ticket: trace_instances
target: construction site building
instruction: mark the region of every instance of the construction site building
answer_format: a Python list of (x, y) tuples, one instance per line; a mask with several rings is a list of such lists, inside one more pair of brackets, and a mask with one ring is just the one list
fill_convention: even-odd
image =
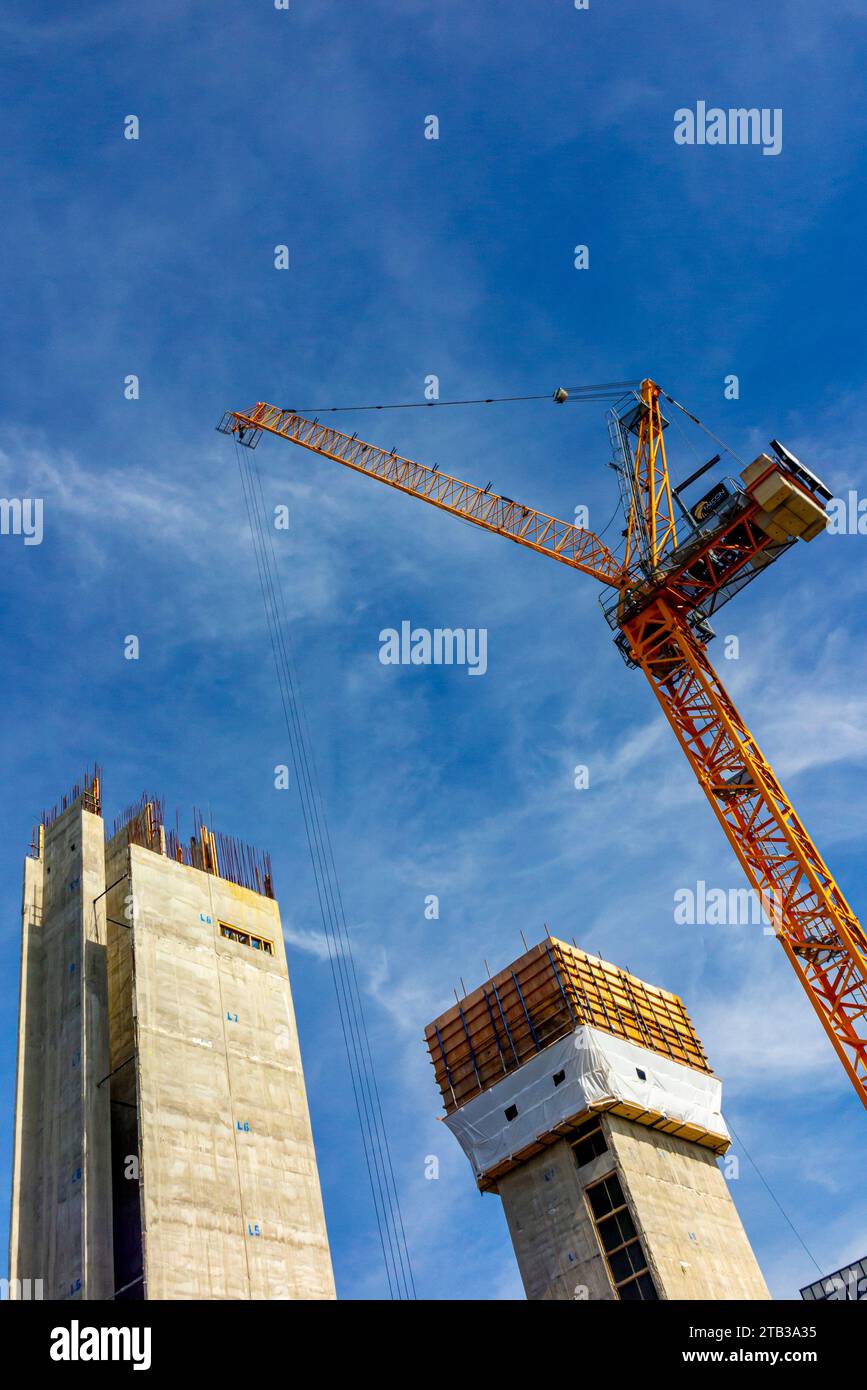
[(41, 1279), (45, 1297), (56, 1299), (333, 1299), (334, 1283), (279, 911), (266, 858), (200, 823), (188, 844), (166, 828), (160, 803), (146, 797), (121, 818), (107, 841), (96, 775), (40, 825), (24, 869), (21, 977), (10, 1243), (10, 1288), (14, 1298)]
[(766, 1299), (770, 1297), (718, 1161), (731, 1144), (720, 1110), (721, 1089), (681, 999), (562, 941), (549, 936), (427, 1026), (426, 1041), (444, 1103), (444, 1121), (465, 1150), (480, 1190), (500, 1195), (527, 1298), (537, 1300)]

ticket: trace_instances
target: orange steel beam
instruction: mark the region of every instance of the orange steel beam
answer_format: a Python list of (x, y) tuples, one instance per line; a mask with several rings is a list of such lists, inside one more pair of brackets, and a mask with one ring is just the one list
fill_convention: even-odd
[(751, 885), (757, 891), (779, 939), (863, 1104), (867, 1107), (867, 937), (775, 775), (709, 661), (702, 644), (676, 618), (664, 600), (657, 600), (623, 628), (630, 642), (630, 655), (644, 672)]
[[(659, 562), (676, 549), (672, 497), (662, 436), (658, 386), (646, 380), (640, 390), (645, 411), (640, 419), (625, 562), (622, 566), (596, 535), (300, 416), (260, 402), (250, 412), (227, 412), (218, 428), (254, 448), (263, 431), (286, 439), (589, 575), (621, 592), (619, 626), (628, 641), (630, 657), (645, 674), (751, 885), (759, 894), (780, 941), (863, 1104), (867, 1107), (867, 937), (708, 659), (704, 647), (688, 627), (688, 616), (698, 597), (709, 599), (721, 581), (713, 572), (722, 552), (718, 538), (715, 562), (707, 555), (662, 569)], [(750, 525), (754, 508), (740, 518), (745, 533), (726, 542), (738, 568), (769, 543)], [(628, 569), (630, 549), (650, 562), (651, 576), (636, 586), (635, 564)]]
[(499, 495), (397, 455), (291, 412), (259, 402), (250, 412), (228, 412), (220, 426), (224, 433), (237, 434), (240, 442), (255, 446), (258, 432), (265, 431), (282, 437), (481, 527), (559, 561), (614, 588), (621, 580), (622, 566), (595, 534)]

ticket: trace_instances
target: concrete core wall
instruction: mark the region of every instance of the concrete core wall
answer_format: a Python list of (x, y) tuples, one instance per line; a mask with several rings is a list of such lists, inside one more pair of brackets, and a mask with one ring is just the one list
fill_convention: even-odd
[[(129, 851), (132, 925), (128, 933), (129, 967), (118, 951), (117, 971), (128, 968), (134, 1020), (145, 1290), (147, 1298), (264, 1299), (333, 1298), (334, 1286), (293, 1007), (277, 904), (272, 900), (134, 845)], [(271, 944), (272, 954), (222, 936), (221, 924)], [(127, 1044), (120, 1018), (116, 1030), (118, 1056)]]
[[(617, 1298), (583, 1196), (584, 1181), (580, 1180), (569, 1142), (562, 1140), (500, 1179), (498, 1188), (525, 1291), (528, 1300), (613, 1300)], [(588, 1170), (594, 1178), (611, 1169), (610, 1155), (606, 1154), (595, 1160)]]
[(561, 1139), (499, 1180), (498, 1188), (528, 1300), (608, 1300), (619, 1298), (593, 1219), (586, 1190), (612, 1172), (618, 1177), (659, 1298), (711, 1300), (766, 1299), (770, 1296), (714, 1154), (705, 1148), (609, 1113), (599, 1116), (606, 1149), (579, 1168), (569, 1139)]
[(605, 1117), (606, 1134), (632, 1208), (638, 1212), (643, 1243), (658, 1284), (669, 1299), (760, 1300), (771, 1298), (717, 1160), (709, 1150), (612, 1115)]
[(26, 861), (24, 879), (18, 1073), (16, 1096), (10, 1259), (11, 1280), (42, 1279), (44, 1296), (55, 1299), (108, 1298), (114, 1289), (111, 1254), (111, 1182), (109, 1156), (109, 1090), (99, 1084), (108, 1072), (108, 1017), (104, 922), (104, 844), (102, 820), (76, 802), (46, 829), (43, 859)]
[[(335, 1291), (279, 913), (276, 901), (128, 842), (123, 831), (106, 847), (103, 820), (77, 802), (46, 828), (43, 854), (25, 861), (18, 1058), (10, 1242), (10, 1280), (42, 1280), (46, 1299), (331, 1299)], [(222, 922), (246, 940), (229, 939), (220, 931)]]

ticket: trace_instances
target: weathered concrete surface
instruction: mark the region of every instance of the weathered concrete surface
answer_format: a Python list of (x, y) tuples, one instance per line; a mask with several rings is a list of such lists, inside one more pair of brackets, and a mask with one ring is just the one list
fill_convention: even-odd
[(605, 1118), (607, 1138), (618, 1167), (626, 1195), (639, 1218), (643, 1244), (657, 1282), (668, 1299), (765, 1300), (771, 1298), (718, 1162), (707, 1149), (611, 1115)]
[(601, 1122), (608, 1149), (579, 1169), (565, 1138), (499, 1180), (498, 1188), (528, 1300), (610, 1300), (618, 1297), (599, 1243), (585, 1189), (612, 1171), (618, 1174), (660, 1298), (709, 1300), (766, 1299), (770, 1297), (716, 1158), (707, 1149), (615, 1115), (605, 1114)]
[[(323, 1299), (335, 1294), (298, 1040), (277, 904), (272, 900), (134, 845), (129, 852), (133, 919), (130, 939), (141, 1157), (141, 1199), (146, 1297), (179, 1299)], [(222, 937), (220, 922), (272, 942), (273, 956)]]
[(498, 1187), (526, 1295), (529, 1300), (571, 1300), (581, 1296), (593, 1301), (617, 1299), (583, 1195), (584, 1186), (612, 1169), (611, 1154), (602, 1154), (578, 1173), (569, 1144), (564, 1139), (500, 1179)]
[(46, 829), (43, 859), (25, 861), (21, 977), (9, 1274), (12, 1280), (42, 1279), (46, 1298), (107, 1299), (113, 1292), (109, 1142), (109, 1091), (98, 1084), (108, 1072), (108, 1020), (103, 893), (105, 857), (102, 820), (76, 802)]
[[(42, 1280), (46, 1298), (333, 1299), (334, 1286), (278, 906), (271, 900), (137, 846), (128, 847), (123, 833), (106, 847), (103, 821), (76, 803), (47, 828), (42, 858), (25, 861), (19, 1035), (10, 1244), (10, 1280)], [(222, 937), (219, 922), (271, 942), (273, 955)]]
[(42, 950), (42, 892), (44, 869), (41, 859), (27, 858), (24, 867), (16, 1090), (13, 1129), (13, 1162), (10, 1225), (9, 1277), (13, 1284), (26, 1279), (46, 1279), (47, 1265), (43, 1219), (43, 1157), (42, 1106), (44, 1054), (44, 994)]

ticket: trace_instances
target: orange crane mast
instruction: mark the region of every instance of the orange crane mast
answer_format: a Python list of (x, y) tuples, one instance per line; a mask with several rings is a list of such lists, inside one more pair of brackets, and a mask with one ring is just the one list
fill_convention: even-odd
[[(684, 410), (648, 378), (609, 412), (609, 429), (626, 521), (624, 558), (619, 559), (594, 533), (291, 412), (261, 402), (248, 411), (227, 411), (217, 428), (253, 449), (265, 433), (276, 435), (593, 577), (606, 587), (601, 606), (626, 664), (643, 671), (784, 950), (863, 1104), (867, 1107), (867, 936), (707, 657), (710, 616), (800, 539), (810, 541), (827, 525), (824, 504), (832, 496), (816, 476), (777, 441), (770, 441), (775, 458), (762, 453), (736, 480), (721, 481), (690, 510), (681, 501), (682, 492), (719, 461), (719, 455), (674, 489), (669, 476), (660, 398)], [(552, 399), (562, 404), (568, 394), (560, 387)]]

